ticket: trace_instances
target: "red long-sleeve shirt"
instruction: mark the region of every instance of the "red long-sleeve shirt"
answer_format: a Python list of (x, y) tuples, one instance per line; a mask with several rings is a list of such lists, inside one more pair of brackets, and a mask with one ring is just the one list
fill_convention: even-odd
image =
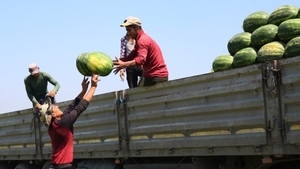
[(134, 59), (135, 60), (137, 65), (142, 65), (143, 67), (143, 76), (146, 77), (165, 77), (169, 74), (160, 48), (157, 43), (142, 30), (141, 30), (138, 35), (136, 39), (136, 44), (134, 48), (129, 55), (125, 58), (121, 58), (122, 61), (129, 61)]
[(72, 163), (73, 161), (73, 125), (74, 123), (82, 112), (86, 109), (89, 103), (88, 101), (84, 99), (80, 100), (79, 98), (76, 98), (68, 107), (63, 113), (62, 117), (60, 120), (56, 120), (52, 121), (50, 127), (48, 128), (48, 132), (51, 139), (52, 147), (52, 159), (51, 163), (56, 165), (59, 164), (65, 164)]

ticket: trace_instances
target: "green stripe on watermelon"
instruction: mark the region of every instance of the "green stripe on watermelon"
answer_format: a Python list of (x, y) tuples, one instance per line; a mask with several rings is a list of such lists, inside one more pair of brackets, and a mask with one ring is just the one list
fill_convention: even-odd
[(268, 20), (270, 15), (267, 12), (263, 11), (259, 11), (251, 14), (246, 17), (243, 22), (243, 29), (245, 32), (249, 32), (251, 33), (256, 30), (256, 29), (260, 27), (268, 24)]
[(278, 26), (277, 26), (273, 24), (269, 24), (260, 27), (253, 32), (251, 36), (251, 46), (252, 46), (258, 49), (262, 46), (268, 43), (276, 40), (278, 31)]
[(257, 54), (257, 61), (260, 62), (265, 62), (267, 61), (279, 59), (283, 57), (284, 51), (284, 43), (275, 41), (266, 44), (260, 48)]
[(298, 36), (300, 36), (300, 19), (298, 18), (296, 19), (290, 19), (281, 23), (278, 28), (278, 37), (280, 41), (287, 42), (294, 38)]
[(287, 5), (280, 7), (277, 9), (272, 13), (271, 14), (269, 18), (269, 23), (272, 24), (279, 25), (283, 22), (289, 19), (291, 19), (296, 18), (298, 14), (299, 8), (293, 5)]
[(247, 32), (242, 32), (244, 33), (240, 33), (232, 37), (229, 41), (227, 45), (228, 50), (231, 55), (233, 55), (238, 51), (244, 48), (249, 47), (250, 47), (251, 41), (251, 33)]
[(222, 55), (220, 56), (219, 56), (216, 58), (215, 59), (213, 62), (213, 71), (215, 72), (225, 70), (232, 68), (233, 56), (229, 55)]
[(299, 36), (297, 37), (296, 37), (291, 40), (286, 44), (285, 49), (284, 57), (288, 57), (287, 58), (296, 56), (300, 56), (300, 36)]
[(247, 48), (242, 49), (235, 54), (233, 60), (232, 66), (235, 68), (249, 65), (256, 63), (257, 53), (255, 49), (251, 47), (247, 47)]
[(88, 68), (86, 64), (87, 63), (87, 59), (89, 55), (89, 53), (84, 53), (80, 55), (79, 55), (76, 60), (76, 66), (78, 70), (82, 75), (87, 76), (91, 76), (92, 74), (91, 72)]
[(87, 66), (91, 71), (97, 73), (95, 74), (100, 74), (100, 76), (106, 76), (110, 74), (112, 70), (113, 66), (113, 63), (110, 57), (109, 58), (106, 54), (99, 52), (94, 52), (89, 54), (87, 62)]

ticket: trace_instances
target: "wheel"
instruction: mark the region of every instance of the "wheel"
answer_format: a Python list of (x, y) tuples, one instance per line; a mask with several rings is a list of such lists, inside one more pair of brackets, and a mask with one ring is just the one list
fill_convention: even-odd
[(42, 168), (43, 169), (49, 169), (50, 165), (50, 162), (52, 161), (49, 161), (45, 162)]
[(26, 163), (22, 163), (18, 164), (15, 168), (16, 169), (36, 169), (38, 168), (34, 165)]
[(15, 168), (11, 165), (4, 163), (0, 163), (0, 169), (12, 169)]
[(110, 160), (82, 160), (84, 161), (80, 161), (77, 165), (77, 168), (81, 168), (94, 169), (100, 169), (98, 168), (105, 169), (113, 169), (115, 168), (115, 164), (114, 161)]

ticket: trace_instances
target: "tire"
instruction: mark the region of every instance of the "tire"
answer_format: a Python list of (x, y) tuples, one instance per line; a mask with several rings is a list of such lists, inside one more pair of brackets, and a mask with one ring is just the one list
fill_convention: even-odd
[(21, 163), (17, 165), (14, 169), (38, 169), (37, 166), (31, 164), (25, 163)]
[(0, 169), (13, 169), (15, 168), (11, 165), (3, 163), (0, 163)]
[(110, 160), (82, 160), (84, 161), (80, 161), (77, 165), (77, 168), (96, 169), (113, 169), (115, 168), (115, 164), (114, 161)]
[(50, 162), (52, 161), (49, 161), (45, 162), (42, 168), (43, 169), (49, 169), (50, 165)]

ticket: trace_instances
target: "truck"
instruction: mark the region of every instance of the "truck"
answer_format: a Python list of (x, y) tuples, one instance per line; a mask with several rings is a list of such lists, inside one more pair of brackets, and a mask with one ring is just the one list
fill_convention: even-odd
[[(296, 57), (280, 59), (233, 69), (172, 80), (149, 87), (140, 87), (95, 95), (88, 108), (81, 115), (74, 125), (74, 168), (98, 169), (192, 169), (299, 169), (300, 158), (300, 56)], [(51, 142), (46, 128), (38, 119), (33, 117), (32, 108), (0, 114), (0, 169), (34, 169), (39, 168), (46, 169), (51, 159)], [(59, 107), (63, 110), (71, 101), (58, 102)]]

